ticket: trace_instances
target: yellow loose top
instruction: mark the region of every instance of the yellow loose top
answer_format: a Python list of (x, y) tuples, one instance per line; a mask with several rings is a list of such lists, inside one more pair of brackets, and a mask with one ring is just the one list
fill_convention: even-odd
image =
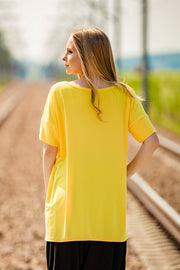
[[(45, 204), (46, 241), (62, 242), (71, 241), (83, 241), (87, 240), (102, 241), (121, 242), (127, 240), (126, 221), (126, 171), (128, 136), (128, 131), (132, 134), (137, 141), (142, 142), (155, 131), (139, 100), (126, 95), (121, 87), (112, 86), (105, 88), (97, 89), (100, 99), (100, 108), (103, 114), (104, 123), (98, 119), (96, 111), (91, 102), (91, 89), (82, 87), (66, 82), (59, 82), (52, 86), (48, 95), (41, 121), (39, 139), (50, 145), (58, 147), (58, 152), (56, 160), (50, 176)], [(95, 103), (97, 106), (97, 99)]]

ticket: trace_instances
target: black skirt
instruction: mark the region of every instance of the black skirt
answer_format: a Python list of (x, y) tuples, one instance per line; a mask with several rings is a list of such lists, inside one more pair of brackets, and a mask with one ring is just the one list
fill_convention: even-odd
[(126, 250), (126, 242), (114, 242), (92, 241), (72, 241), (70, 242), (47, 242), (46, 250), (47, 260), (47, 269), (50, 270), (125, 270)]

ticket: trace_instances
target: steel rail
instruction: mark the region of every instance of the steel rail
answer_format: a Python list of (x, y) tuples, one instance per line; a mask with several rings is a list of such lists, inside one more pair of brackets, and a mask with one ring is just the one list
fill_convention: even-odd
[(158, 135), (160, 143), (160, 146), (167, 150), (172, 152), (179, 156), (180, 156), (180, 144), (177, 143), (159, 134)]
[(146, 183), (144, 179), (137, 174), (136, 174), (132, 176), (132, 177), (128, 179), (127, 184), (128, 189), (132, 192), (145, 207), (158, 221), (179, 244), (180, 244), (180, 216), (165, 200), (161, 197)]

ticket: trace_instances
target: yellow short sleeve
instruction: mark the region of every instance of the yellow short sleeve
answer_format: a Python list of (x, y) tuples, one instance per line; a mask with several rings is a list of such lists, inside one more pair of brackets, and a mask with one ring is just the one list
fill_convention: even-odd
[(57, 111), (55, 96), (54, 91), (54, 87), (51, 87), (45, 105), (41, 120), (39, 138), (40, 140), (50, 145), (58, 147), (58, 125), (57, 116), (56, 109)]
[(141, 103), (137, 98), (131, 98), (130, 105), (129, 117), (128, 128), (129, 131), (137, 141), (142, 142), (146, 139), (152, 134), (156, 131), (152, 124)]

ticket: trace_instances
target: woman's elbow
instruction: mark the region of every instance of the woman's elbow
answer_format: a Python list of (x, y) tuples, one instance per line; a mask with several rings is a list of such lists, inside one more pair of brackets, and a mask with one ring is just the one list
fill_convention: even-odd
[(159, 142), (159, 137), (158, 139), (157, 133), (153, 133), (152, 136), (153, 134), (153, 144), (155, 148), (155, 149), (159, 147), (160, 143)]
[(160, 143), (159, 144), (159, 139), (156, 132), (154, 133), (148, 137), (145, 141), (147, 143), (155, 150), (159, 147)]
[(49, 145), (45, 143), (44, 143), (43, 147), (43, 151), (44, 155), (50, 155), (58, 153), (57, 152), (57, 147)]

